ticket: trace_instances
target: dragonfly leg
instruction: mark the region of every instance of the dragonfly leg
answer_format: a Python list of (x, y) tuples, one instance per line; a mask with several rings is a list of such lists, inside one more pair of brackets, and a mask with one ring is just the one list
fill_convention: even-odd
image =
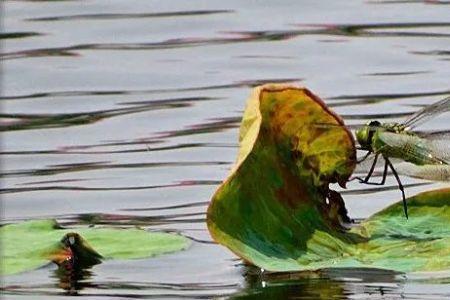
[(384, 158), (392, 171), (395, 178), (396, 178), (399, 188), (400, 189), (402, 194), (403, 206), (406, 219), (408, 219), (408, 215), (406, 199), (403, 186), (398, 175), (398, 174), (391, 163), (387, 157), (384, 157)]
[(386, 180), (388, 170), (388, 166), (389, 164), (387, 159), (385, 157), (385, 164), (383, 173), (382, 182), (381, 180), (380, 185), (384, 185), (384, 184)]
[[(379, 154), (376, 154), (374, 158), (374, 160), (370, 169), (368, 173), (364, 179), (357, 177), (356, 176), (349, 180), (350, 181), (357, 179), (362, 183), (370, 185), (384, 185), (386, 180), (388, 169), (388, 163), (386, 159), (385, 160), (384, 170), (383, 173), (382, 177), (382, 181), (378, 183), (374, 182), (369, 182), (369, 180), (372, 175), (375, 168), (375, 166), (377, 162)], [(369, 152), (368, 155), (361, 160), (362, 161), (369, 155), (373, 152)]]
[(388, 163), (386, 159), (385, 158), (385, 162), (384, 169), (381, 182), (378, 183), (376, 182), (361, 181), (361, 183), (367, 184), (370, 185), (384, 185), (386, 180), (388, 169)]
[[(369, 180), (372, 175), (376, 165), (379, 154), (376, 154), (373, 161), (372, 165), (368, 173), (364, 179), (363, 179), (360, 177), (356, 176), (350, 179), (349, 181), (355, 180), (355, 179), (359, 180), (360, 183), (369, 184), (376, 184), (374, 183), (370, 183)], [(372, 152), (368, 152), (368, 154), (362, 159), (358, 162), (361, 162), (367, 158)]]
[(368, 183), (369, 180), (372, 175), (376, 165), (378, 158), (379, 154), (376, 154), (373, 161), (372, 165), (368, 173), (362, 182), (363, 183)]
[(359, 160), (357, 160), (357, 163), (360, 163), (367, 159), (368, 157), (372, 152), (370, 151), (368, 151), (364, 157)]

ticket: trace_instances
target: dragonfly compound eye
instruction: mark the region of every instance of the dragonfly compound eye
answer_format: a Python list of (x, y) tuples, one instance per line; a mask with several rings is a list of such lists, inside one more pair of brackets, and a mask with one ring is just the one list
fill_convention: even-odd
[(369, 121), (367, 125), (371, 127), (377, 127), (381, 126), (381, 123), (378, 121)]
[(371, 141), (370, 140), (370, 136), (373, 134), (370, 134), (371, 130), (371, 127), (367, 125), (364, 126), (356, 130), (355, 134), (358, 142), (363, 150), (370, 150), (370, 145)]

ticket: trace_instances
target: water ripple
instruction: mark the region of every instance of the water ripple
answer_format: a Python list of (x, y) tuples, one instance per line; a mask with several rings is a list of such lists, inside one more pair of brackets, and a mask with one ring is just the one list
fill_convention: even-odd
[(36, 36), (42, 35), (41, 33), (35, 32), (3, 32), (1, 33), (0, 34), (0, 39), (11, 39), (24, 38)]
[(100, 96), (123, 95), (136, 95), (155, 94), (168, 93), (183, 92), (202, 91), (226, 89), (249, 87), (255, 87), (267, 83), (293, 83), (302, 81), (302, 78), (291, 78), (285, 77), (283, 78), (268, 78), (248, 80), (242, 80), (224, 84), (182, 88), (162, 89), (140, 90), (96, 90), (92, 91), (88, 90), (68, 91), (57, 91), (36, 93), (19, 95), (0, 96), (0, 100), (19, 100), (24, 99), (45, 98), (62, 97), (85, 96)]
[(174, 162), (164, 162), (144, 163), (146, 162), (133, 163), (115, 164), (108, 162), (91, 162), (71, 164), (63, 164), (57, 165), (47, 168), (28, 170), (7, 171), (0, 174), (0, 177), (46, 176), (67, 173), (87, 171), (106, 169), (114, 169), (121, 168), (119, 169), (144, 168), (167, 167), (172, 167), (176, 166), (180, 167), (191, 166), (200, 166), (223, 165), (228, 165), (232, 162), (218, 161), (200, 161), (194, 162), (188, 161), (186, 162), (180, 161)]
[(9, 188), (4, 188), (0, 189), (0, 194), (5, 194), (26, 192), (41, 191), (120, 191), (143, 190), (158, 189), (165, 188), (184, 187), (188, 186), (211, 185), (215, 186), (223, 182), (221, 180), (186, 180), (171, 184), (154, 185), (142, 186), (126, 186), (120, 187), (116, 186), (106, 187), (93, 187), (71, 186), (45, 186), (31, 187)]
[(238, 128), (241, 121), (241, 116), (235, 117), (219, 118), (215, 119), (211, 122), (196, 124), (184, 129), (179, 130), (167, 131), (159, 133), (156, 137), (158, 139), (169, 138), (199, 134), (218, 132), (233, 128)]
[(450, 27), (450, 22), (425, 22), (423, 23), (384, 23), (362, 24), (293, 24), (296, 26), (306, 28), (301, 30), (283, 30), (261, 31), (234, 31), (222, 32), (225, 36), (209, 38), (197, 37), (188, 37), (169, 39), (164, 41), (158, 42), (122, 43), (88, 43), (62, 47), (44, 48), (9, 52), (0, 54), (0, 58), (4, 60), (47, 56), (75, 56), (79, 55), (77, 51), (92, 50), (156, 50), (229, 44), (248, 42), (267, 41), (275, 41), (291, 39), (299, 36), (312, 35), (340, 36), (389, 37), (412, 37), (435, 38), (446, 38), (450, 37), (450, 33), (445, 33), (414, 31), (402, 31), (402, 29), (445, 28)]
[(61, 16), (55, 16), (34, 18), (24, 19), (27, 21), (41, 22), (44, 21), (61, 21), (84, 20), (105, 20), (128, 19), (151, 18), (175, 17), (194, 16), (211, 15), (215, 14), (234, 13), (234, 10), (194, 10), (192, 11), (177, 11), (169, 12), (147, 13), (108, 13), (86, 14), (69, 15)]
[[(69, 215), (63, 215), (51, 216), (51, 217), (58, 219), (61, 225), (66, 226), (70, 226), (89, 225), (87, 226), (104, 225), (121, 227), (128, 226), (138, 226), (151, 228), (152, 226), (159, 225), (181, 223), (200, 223), (206, 221), (206, 214), (204, 210), (200, 210), (202, 211), (189, 213), (184, 212), (176, 213), (168, 213), (157, 215), (147, 216), (143, 216), (119, 214), (95, 213), (88, 213)], [(179, 232), (172, 230), (167, 230), (167, 232)]]
[(196, 97), (194, 98), (178, 98), (162, 100), (145, 101), (125, 103), (119, 103), (119, 105), (131, 105), (130, 107), (105, 110), (101, 110), (89, 112), (50, 114), (38, 114), (0, 113), (0, 118), (9, 119), (0, 123), (0, 131), (5, 131), (22, 130), (44, 128), (53, 128), (89, 124), (108, 118), (147, 111), (166, 109), (180, 108), (192, 106), (194, 102), (215, 100), (218, 98), (206, 97)]
[(410, 4), (419, 3), (429, 5), (446, 5), (450, 4), (450, 1), (446, 0), (372, 0), (374, 1), (369, 1), (366, 3), (373, 4)]

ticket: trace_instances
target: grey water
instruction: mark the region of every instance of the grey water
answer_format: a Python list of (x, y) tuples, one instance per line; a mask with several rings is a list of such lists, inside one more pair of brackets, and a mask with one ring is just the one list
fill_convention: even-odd
[[(2, 4), (1, 61), (1, 199), (3, 224), (38, 218), (55, 218), (63, 225), (109, 224), (113, 226), (138, 225), (147, 229), (180, 233), (192, 239), (194, 245), (186, 251), (142, 260), (107, 261), (90, 269), (70, 290), (65, 288), (53, 265), (2, 279), (2, 297), (9, 299), (62, 299), (74, 294), (89, 299), (208, 299), (212, 298), (267, 299), (450, 299), (450, 281), (431, 274), (401, 274), (379, 270), (326, 270), (316, 273), (265, 275), (247, 267), (227, 249), (212, 242), (205, 225), (205, 211), (212, 194), (228, 173), (236, 157), (239, 121), (252, 87), (267, 82), (289, 82), (307, 87), (318, 95), (352, 127), (376, 118), (386, 121), (400, 121), (417, 110), (450, 94), (450, 1), (391, 0), (303, 1), (132, 0), (46, 1), (5, 0)], [(351, 216), (360, 220), (401, 198), (394, 178), (389, 178), (385, 187), (372, 187), (351, 182), (344, 196)], [(446, 185), (402, 177), (408, 195)], [(449, 130), (448, 116), (429, 121), (421, 131)]]

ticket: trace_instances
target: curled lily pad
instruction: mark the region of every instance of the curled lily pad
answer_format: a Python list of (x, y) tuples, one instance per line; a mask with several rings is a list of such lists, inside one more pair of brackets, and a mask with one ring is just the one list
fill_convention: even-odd
[(82, 236), (74, 232), (69, 232), (62, 238), (58, 246), (54, 248), (51, 252), (45, 256), (59, 266), (69, 270), (87, 268), (100, 263), (103, 258)]
[(352, 137), (339, 117), (328, 109), (323, 102), (306, 89), (283, 85), (266, 85), (256, 89), (249, 101), (243, 117), (240, 133), (240, 148), (237, 162), (230, 175), (218, 189), (212, 198), (207, 217), (208, 228), (213, 238), (249, 263), (270, 271), (300, 271), (339, 267), (359, 267), (382, 268), (403, 272), (422, 271), (438, 271), (450, 269), (450, 189), (421, 194), (408, 200), (411, 212), (409, 221), (402, 214), (402, 204), (398, 203), (380, 212), (356, 227), (346, 231), (338, 225), (345, 216), (345, 208), (335, 204), (342, 202), (339, 194), (328, 189), (329, 183), (337, 182), (344, 186), (354, 167), (355, 151)]
[(300, 260), (318, 260), (320, 256), (311, 257), (313, 248), (327, 247), (321, 243), (334, 243), (336, 247), (343, 247), (357, 241), (357, 235), (343, 234), (336, 228), (334, 216), (325, 200), (330, 182), (338, 182), (343, 186), (355, 167), (355, 150), (352, 135), (343, 125), (343, 121), (334, 113), (326, 107), (323, 101), (306, 89), (283, 85), (265, 85), (254, 90), (245, 110), (240, 131), (240, 148), (237, 162), (230, 175), (215, 193), (208, 209), (207, 224), (212, 237), (218, 242), (226, 246), (243, 259), (268, 270), (285, 271), (298, 270), (301, 265)]
[[(0, 235), (2, 247), (1, 257), (2, 255), (1, 274), (5, 275), (12, 274), (34, 269), (44, 265), (51, 261), (61, 264), (72, 256), (74, 249), (83, 249), (76, 257), (84, 257), (83, 261), (88, 262), (93, 259), (88, 265), (98, 263), (102, 259), (132, 259), (149, 257), (182, 250), (187, 248), (190, 244), (190, 240), (182, 236), (174, 234), (149, 232), (141, 229), (88, 228), (64, 229), (54, 220), (34, 220), (15, 224), (5, 225), (0, 228)], [(61, 240), (63, 237), (68, 239), (73, 238), (73, 244), (82, 246), (79, 248), (67, 248)]]

